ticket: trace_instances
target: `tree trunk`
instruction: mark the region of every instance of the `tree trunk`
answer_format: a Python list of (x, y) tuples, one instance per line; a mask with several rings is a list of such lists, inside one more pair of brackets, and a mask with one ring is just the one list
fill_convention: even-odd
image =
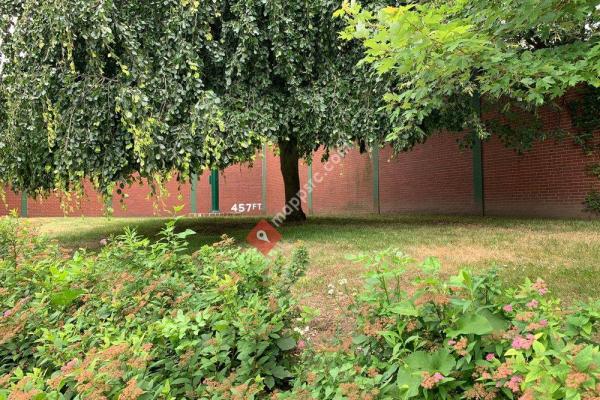
[(302, 209), (300, 195), (301, 191), (298, 165), (299, 161), (297, 143), (293, 138), (288, 141), (279, 140), (280, 158), (280, 167), (284, 182), (285, 194), (285, 201), (286, 221), (306, 221), (306, 216)]

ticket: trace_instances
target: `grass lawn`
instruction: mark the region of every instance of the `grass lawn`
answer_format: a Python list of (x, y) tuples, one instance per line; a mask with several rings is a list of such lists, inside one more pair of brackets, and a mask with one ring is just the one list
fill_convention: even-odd
[[(280, 247), (283, 252), (287, 252), (300, 240), (308, 247), (311, 258), (311, 267), (308, 274), (298, 285), (298, 295), (303, 297), (305, 303), (320, 310), (321, 314), (316, 322), (319, 330), (326, 331), (339, 326), (338, 316), (339, 299), (332, 299), (326, 295), (327, 285), (343, 278), (348, 279), (351, 285), (360, 285), (362, 267), (345, 259), (346, 254), (396, 247), (420, 260), (428, 256), (435, 256), (441, 259), (445, 272), (452, 273), (464, 266), (476, 271), (496, 266), (505, 282), (521, 282), (524, 277), (541, 277), (547, 280), (551, 291), (568, 303), (600, 296), (600, 221), (583, 221), (433, 216), (341, 216), (336, 217), (313, 217), (305, 224), (284, 226), (280, 229), (283, 239)], [(119, 233), (126, 226), (136, 227), (141, 234), (151, 236), (158, 232), (166, 220), (157, 218), (134, 219), (102, 218), (42, 218), (31, 220), (41, 231), (58, 240), (66, 247), (98, 247), (100, 239)], [(248, 232), (259, 219), (253, 218), (222, 217), (212, 218), (181, 219), (181, 229), (190, 228), (198, 233), (191, 241), (192, 251), (202, 245), (216, 242), (225, 233), (243, 243)]]

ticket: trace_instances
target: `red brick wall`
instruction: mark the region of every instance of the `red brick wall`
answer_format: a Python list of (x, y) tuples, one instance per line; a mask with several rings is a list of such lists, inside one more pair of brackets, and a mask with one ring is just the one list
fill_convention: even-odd
[(4, 194), (4, 201), (0, 201), (0, 215), (6, 215), (15, 210), (20, 215), (21, 203), (21, 196), (7, 189)]
[(380, 205), (382, 213), (401, 212), (470, 214), (476, 212), (473, 192), (472, 151), (461, 151), (456, 141), (458, 135), (445, 133), (432, 136), (426, 143), (418, 146), (410, 152), (401, 154), (394, 157), (390, 148), (381, 152), (380, 161)]
[(71, 198), (63, 197), (56, 195), (51, 195), (46, 198), (37, 199), (29, 198), (27, 202), (28, 217), (47, 217), (62, 216), (66, 214), (73, 216), (99, 216), (103, 215), (103, 210), (101, 197), (97, 194), (89, 184), (84, 184), (84, 196), (72, 195)]
[[(219, 175), (220, 203), (220, 208), (222, 212), (226, 213), (244, 210), (242, 213), (246, 215), (259, 215), (264, 211), (259, 208), (262, 202), (262, 171), (261, 158), (257, 158), (256, 162), (252, 165), (247, 164), (231, 166)], [(204, 195), (210, 198), (210, 187), (207, 187)], [(235, 209), (231, 210), (235, 204)], [(250, 211), (246, 210), (250, 207)]]
[[(598, 156), (586, 156), (580, 146), (574, 143), (572, 138), (567, 137), (560, 140), (550, 140), (535, 143), (532, 149), (521, 155), (503, 145), (497, 137), (493, 137), (490, 141), (486, 142), (483, 149), (485, 206), (487, 215), (507, 215), (565, 217), (591, 217), (590, 213), (584, 211), (584, 199), (591, 189), (600, 190), (600, 181), (586, 173), (586, 168), (589, 164), (600, 162)], [(539, 113), (543, 131), (561, 130), (565, 132), (575, 132), (568, 111), (564, 107), (560, 109), (543, 108)], [(493, 112), (483, 118), (496, 118)], [(569, 97), (577, 96), (577, 92), (572, 92)]]
[(209, 213), (211, 210), (211, 186), (209, 182), (210, 180), (210, 171), (198, 177), (197, 189), (196, 193), (197, 211), (199, 213)]
[[(594, 188), (600, 191), (600, 181), (586, 174), (586, 166), (600, 160), (584, 155), (581, 148), (570, 139), (536, 143), (531, 150), (522, 155), (505, 148), (495, 136), (483, 146), (484, 189), (486, 214), (491, 215), (513, 215), (579, 217), (589, 217), (582, 203), (588, 192)], [(456, 141), (459, 135), (445, 133), (435, 135), (412, 151), (394, 156), (390, 149), (381, 150), (378, 170), (380, 207), (381, 213), (433, 213), (476, 214), (478, 210), (474, 201), (473, 184), (473, 156), (470, 150), (460, 151)], [(373, 194), (374, 171), (372, 158), (353, 149), (340, 161), (334, 155), (328, 163), (322, 163), (322, 151), (315, 153), (312, 167), (314, 187), (313, 198), (313, 211), (317, 214), (340, 213), (369, 213), (377, 210)], [(219, 174), (221, 213), (232, 213), (233, 204), (262, 204), (262, 179), (266, 173), (266, 202), (260, 211), (256, 206), (242, 214), (279, 213), (284, 205), (284, 189), (277, 155), (270, 148), (266, 154), (266, 170), (263, 171), (262, 152), (258, 153), (254, 164), (231, 166)], [(191, 213), (191, 184), (180, 184), (173, 180), (166, 185), (167, 193), (164, 197), (152, 198), (148, 186), (136, 184), (124, 190), (127, 194), (121, 207), (120, 196), (115, 195), (113, 202), (114, 216), (134, 216), (173, 215), (175, 206), (183, 206), (179, 214)], [(102, 201), (87, 184), (85, 199), (68, 201), (69, 215), (76, 216), (84, 215), (95, 216), (103, 215)], [(63, 211), (59, 197), (52, 196), (43, 200), (28, 199), (29, 216), (62, 216)], [(574, 131), (566, 111), (545, 108), (540, 114), (545, 130), (559, 129)], [(211, 189), (208, 172), (199, 177), (196, 196), (198, 213), (208, 213), (211, 208)], [(0, 214), (5, 214), (11, 209), (20, 209), (20, 195), (7, 191), (7, 205), (0, 205)], [(299, 165), (302, 186), (308, 182), (308, 165), (302, 160)], [(484, 118), (498, 117), (492, 113), (485, 113)], [(303, 209), (308, 212), (308, 202), (303, 200)]]
[(368, 213), (376, 211), (373, 201), (373, 164), (368, 154), (362, 154), (356, 149), (352, 149), (342, 157), (336, 152), (331, 153), (328, 161), (322, 161), (323, 151), (319, 151), (313, 155), (313, 180), (314, 184), (313, 199), (313, 211), (318, 214), (345, 213)]
[[(165, 185), (165, 191), (152, 196), (150, 187), (145, 184), (135, 183), (130, 187), (126, 187), (123, 191), (127, 194), (124, 198), (115, 192), (113, 202), (114, 216), (123, 217), (164, 216), (181, 215), (185, 215), (191, 212), (190, 203), (191, 185), (188, 183), (182, 184), (174, 178)], [(182, 207), (181, 211), (175, 212), (178, 207)]]
[(582, 217), (589, 216), (584, 210), (584, 198), (593, 186), (598, 184), (598, 179), (589, 176), (585, 171), (588, 159), (582, 155), (582, 149), (568, 142), (558, 144), (547, 142), (536, 144), (531, 152), (521, 155), (503, 146), (500, 141), (494, 138), (484, 146), (484, 175), (485, 207), (487, 215), (507, 215), (573, 217)]

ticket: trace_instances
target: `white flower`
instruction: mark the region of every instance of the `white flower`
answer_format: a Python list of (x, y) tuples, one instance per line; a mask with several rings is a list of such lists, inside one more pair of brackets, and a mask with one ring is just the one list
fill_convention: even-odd
[(293, 330), (293, 331), (297, 332), (300, 336), (302, 336), (306, 335), (309, 331), (310, 330), (309, 326), (307, 326), (303, 328), (298, 327), (294, 327)]
[(345, 278), (342, 278), (344, 279), (339, 280), (338, 284), (344, 286), (342, 285), (346, 285), (348, 282), (349, 281)]

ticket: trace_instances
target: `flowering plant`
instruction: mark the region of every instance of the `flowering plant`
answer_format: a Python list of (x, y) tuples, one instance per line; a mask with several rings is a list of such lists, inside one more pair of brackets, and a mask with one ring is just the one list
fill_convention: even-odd
[(430, 257), (420, 265), (394, 248), (380, 253), (354, 257), (368, 267), (366, 289), (356, 297), (349, 311), (357, 319), (356, 330), (351, 341), (345, 340), (330, 353), (313, 355), (314, 367), (296, 382), (296, 392), (319, 399), (349, 399), (360, 398), (405, 399), (413, 398), (438, 399), (598, 399), (600, 387), (600, 351), (596, 340), (600, 309), (599, 302), (568, 309), (562, 308), (559, 301), (550, 297), (544, 280), (528, 281), (516, 289), (503, 288), (493, 271), (480, 275), (474, 275), (468, 271), (460, 271), (456, 276), (442, 278), (439, 260)]
[[(47, 243), (42, 257), (20, 257), (17, 265), (13, 257), (1, 257), (0, 269), (0, 399), (30, 398), (35, 399), (123, 399), (228, 398), (234, 395), (249, 400), (272, 390), (289, 386), (298, 350), (295, 323), (300, 314), (297, 304), (290, 292), (291, 284), (304, 273), (308, 263), (307, 251), (300, 246), (289, 262), (280, 257), (267, 259), (254, 250), (242, 251), (228, 238), (212, 246), (205, 246), (192, 255), (188, 250), (186, 239), (193, 231), (177, 232), (173, 220), (163, 230), (158, 241), (152, 242), (129, 230), (110, 241), (95, 255), (80, 251), (64, 257), (55, 244)], [(1, 221), (19, 229), (12, 221)]]

